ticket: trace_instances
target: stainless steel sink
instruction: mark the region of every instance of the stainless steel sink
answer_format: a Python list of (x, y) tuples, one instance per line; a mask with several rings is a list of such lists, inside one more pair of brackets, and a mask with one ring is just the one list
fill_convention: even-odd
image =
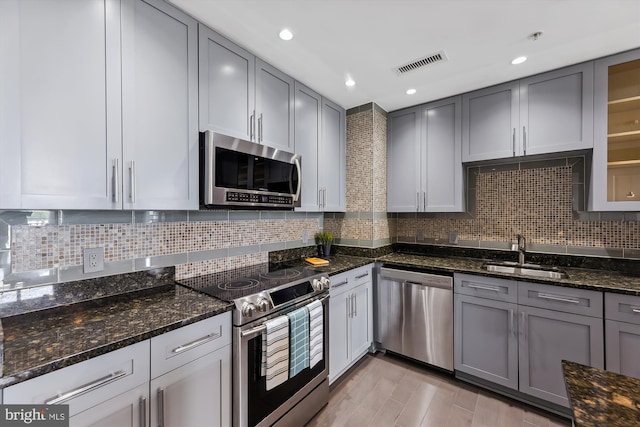
[(545, 267), (535, 264), (522, 264), (507, 262), (502, 263), (486, 263), (481, 267), (490, 272), (496, 272), (521, 275), (534, 277), (556, 279), (561, 279), (569, 277), (565, 272), (561, 271), (554, 267)]

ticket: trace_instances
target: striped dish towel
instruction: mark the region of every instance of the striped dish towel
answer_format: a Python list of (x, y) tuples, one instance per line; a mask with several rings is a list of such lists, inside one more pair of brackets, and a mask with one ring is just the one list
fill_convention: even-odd
[(290, 324), (290, 328), (289, 347), (290, 351), (289, 368), (289, 378), (291, 378), (304, 369), (309, 367), (309, 315), (309, 311), (307, 307), (302, 307), (287, 314)]
[(323, 332), (323, 307), (320, 301), (317, 300), (305, 306), (308, 308), (310, 315), (310, 326), (309, 328), (310, 332), (309, 355), (310, 360), (309, 365), (312, 368), (323, 359), (323, 339), (324, 341)]
[(286, 316), (280, 316), (271, 320), (265, 321), (266, 330), (262, 335), (262, 375), (266, 377), (266, 390), (270, 390), (283, 383), (288, 379), (289, 363), (289, 318)]

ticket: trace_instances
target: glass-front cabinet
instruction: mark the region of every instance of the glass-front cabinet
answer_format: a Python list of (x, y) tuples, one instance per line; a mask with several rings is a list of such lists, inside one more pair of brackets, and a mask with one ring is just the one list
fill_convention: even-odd
[(595, 62), (594, 119), (594, 142), (591, 209), (597, 211), (640, 211), (640, 49), (600, 59)]

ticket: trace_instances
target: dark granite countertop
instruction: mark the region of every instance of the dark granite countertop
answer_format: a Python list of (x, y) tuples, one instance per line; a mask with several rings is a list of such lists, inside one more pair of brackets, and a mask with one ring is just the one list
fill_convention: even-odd
[(575, 427), (634, 427), (640, 425), (640, 380), (630, 377), (568, 361), (563, 361), (562, 366), (566, 386), (573, 415)]
[(350, 270), (370, 264), (375, 262), (375, 260), (370, 258), (360, 257), (345, 255), (334, 255), (327, 258), (322, 258), (330, 261), (329, 265), (323, 266), (313, 266), (303, 261), (304, 265), (317, 272), (326, 273), (330, 276), (336, 275)]
[(640, 296), (640, 276), (625, 275), (614, 271), (573, 268), (561, 268), (569, 277), (562, 279), (549, 279), (505, 273), (491, 272), (482, 269), (483, 260), (471, 258), (439, 257), (399, 253), (393, 253), (376, 259), (376, 261), (393, 266), (428, 269), (433, 271), (465, 273), (516, 280), (601, 291), (606, 291)]
[[(172, 283), (168, 278), (163, 277), (158, 280), (145, 278), (146, 286), (135, 280), (135, 275), (120, 279), (121, 285), (112, 286), (109, 296), (102, 296), (105, 291), (98, 291), (94, 299), (88, 299), (92, 283), (88, 283), (84, 291), (77, 294), (62, 292), (59, 298), (52, 297), (56, 292), (44, 298), (40, 305), (33, 301), (28, 303), (29, 311), (19, 304), (11, 306), (6, 313), (22, 312), (8, 317), (3, 310), (0, 325), (2, 375), (0, 379), (0, 389), (144, 340), (232, 309), (232, 305)], [(95, 279), (95, 290), (106, 287), (98, 285), (99, 280)], [(123, 283), (129, 281), (131, 292), (125, 292), (127, 288)], [(67, 290), (75, 284), (63, 284), (62, 288)], [(115, 277), (101, 279), (112, 283)], [(78, 297), (83, 300), (75, 302)]]

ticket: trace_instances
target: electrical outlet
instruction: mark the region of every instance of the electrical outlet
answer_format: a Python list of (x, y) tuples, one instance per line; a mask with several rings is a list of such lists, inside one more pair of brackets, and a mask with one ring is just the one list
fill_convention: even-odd
[(307, 244), (308, 242), (308, 232), (307, 230), (303, 230), (302, 233), (302, 242), (303, 244)]
[(85, 248), (83, 254), (83, 269), (84, 273), (100, 272), (104, 270), (104, 247), (97, 247), (95, 248)]
[(425, 240), (424, 239), (424, 231), (420, 229), (418, 229), (416, 235), (416, 240), (421, 241)]

